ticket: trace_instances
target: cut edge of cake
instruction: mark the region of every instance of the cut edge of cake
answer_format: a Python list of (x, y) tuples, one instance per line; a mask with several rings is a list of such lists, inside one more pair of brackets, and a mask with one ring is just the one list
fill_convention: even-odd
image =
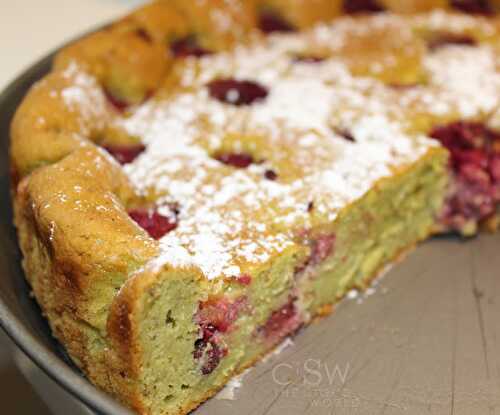
[(442, 206), (447, 179), (446, 167), (447, 153), (439, 148), (433, 148), (418, 161), (402, 169), (392, 177), (382, 179), (365, 195), (342, 211), (332, 225), (326, 238), (324, 234), (315, 240), (321, 244), (332, 244), (321, 255), (304, 266), (304, 259), (313, 254), (309, 247), (298, 244), (288, 248), (252, 271), (241, 270), (249, 279), (249, 285), (233, 278), (220, 283), (210, 282), (196, 266), (173, 267), (160, 256), (130, 278), (113, 302), (108, 327), (114, 357), (126, 375), (132, 403), (137, 410), (147, 413), (186, 413), (217, 392), (229, 378), (240, 373), (316, 317), (327, 315), (334, 305), (352, 288), (364, 289), (389, 264), (401, 257), (434, 232), (435, 218)]

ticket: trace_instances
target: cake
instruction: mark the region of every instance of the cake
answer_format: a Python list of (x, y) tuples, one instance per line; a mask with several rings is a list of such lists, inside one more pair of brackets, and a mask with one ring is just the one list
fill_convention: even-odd
[(500, 195), (499, 24), (493, 15), (498, 4), (484, 1), (313, 1), (286, 1), (173, 0), (155, 2), (61, 50), (55, 58), (52, 71), (32, 88), (16, 113), (11, 130), (12, 198), (26, 277), (54, 333), (89, 380), (140, 414), (184, 414), (194, 409), (237, 375), (315, 318), (326, 314), (351, 288), (364, 289), (383, 270), (429, 236), (445, 231), (471, 237), (481, 228), (496, 230), (499, 216)]

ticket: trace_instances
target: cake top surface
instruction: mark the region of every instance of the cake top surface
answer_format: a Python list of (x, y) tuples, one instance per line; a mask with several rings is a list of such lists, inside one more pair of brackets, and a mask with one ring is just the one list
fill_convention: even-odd
[[(243, 269), (265, 262), (275, 253), (288, 249), (302, 232), (331, 224), (341, 210), (361, 197), (379, 180), (397, 173), (416, 161), (437, 144), (425, 136), (429, 126), (453, 119), (484, 119), (494, 114), (498, 106), (500, 82), (495, 27), (489, 20), (437, 11), (429, 14), (406, 17), (387, 14), (355, 18), (346, 17), (329, 24), (319, 24), (304, 32), (259, 37), (230, 51), (182, 60), (152, 98), (113, 119), (112, 126), (141, 141), (145, 148), (139, 156), (124, 166), (124, 170), (136, 188), (149, 200), (153, 200), (159, 214), (172, 219), (177, 226), (160, 239), (162, 264), (199, 267), (207, 278), (239, 276)], [(101, 110), (94, 103), (106, 101), (98, 84), (75, 64), (65, 70), (74, 83), (61, 92), (67, 106), (79, 106), (83, 115)]]

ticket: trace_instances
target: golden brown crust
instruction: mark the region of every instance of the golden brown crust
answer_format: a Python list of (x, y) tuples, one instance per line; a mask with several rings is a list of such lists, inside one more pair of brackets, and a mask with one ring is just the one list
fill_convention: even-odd
[[(110, 27), (91, 35), (63, 49), (55, 58), (52, 72), (33, 87), (18, 110), (11, 126), (11, 164), (15, 220), (24, 257), (23, 265), (34, 293), (50, 323), (54, 334), (66, 347), (70, 355), (91, 380), (140, 412), (144, 411), (138, 389), (132, 387), (134, 362), (140, 353), (134, 353), (131, 341), (127, 341), (131, 334), (127, 310), (123, 304), (117, 314), (122, 318), (111, 320), (109, 330), (117, 339), (117, 349), (106, 352), (106, 330), (107, 312), (112, 298), (131, 272), (155, 254), (158, 245), (126, 215), (125, 206), (133, 203), (137, 196), (118, 165), (92, 144), (109, 138), (111, 121), (117, 114), (104, 95), (105, 91), (119, 99), (126, 98), (132, 103), (140, 102), (163, 79), (170, 64), (169, 43), (196, 32), (207, 33), (204, 46), (213, 50), (221, 49), (236, 38), (230, 29), (219, 39), (214, 21), (201, 18), (209, 6), (226, 7), (223, 1), (195, 8), (159, 1), (145, 7)], [(90, 114), (79, 106), (78, 100), (71, 106), (62, 92), (75, 84), (94, 100), (86, 108), (95, 108)], [(109, 291), (96, 302), (96, 292), (103, 287)], [(234, 19), (238, 18), (236, 12), (230, 10)], [(127, 90), (121, 91), (122, 84), (127, 85)]]
[(122, 203), (132, 194), (129, 185), (120, 168), (101, 151), (92, 145), (76, 151), (57, 163), (40, 169), (23, 179), (18, 186), (14, 201), (15, 217), (21, 248), (24, 254), (23, 266), (34, 293), (50, 323), (55, 336), (63, 343), (74, 360), (91, 379), (111, 391), (116, 382), (110, 379), (108, 364), (104, 355), (106, 311), (114, 294), (130, 272), (155, 254), (156, 244), (126, 215)]
[(30, 217), (39, 240), (47, 250), (55, 270), (62, 278), (55, 282), (55, 287), (60, 287), (61, 292), (53, 295), (53, 303), (57, 309), (60, 307), (73, 309), (78, 317), (87, 320), (92, 320), (88, 307), (88, 291), (94, 289), (96, 275), (104, 278), (107, 272), (127, 273), (134, 261), (140, 262), (155, 252), (154, 244), (136, 224), (126, 215), (122, 203), (134, 193), (119, 167), (103, 152), (93, 147), (87, 147), (76, 151), (58, 163), (38, 170), (23, 181), (18, 188), (17, 199), (20, 212)]
[[(111, 308), (107, 326), (108, 333), (112, 347), (110, 350), (111, 360), (116, 369), (114, 371), (115, 375), (113, 381), (116, 385), (120, 385), (119, 395), (125, 389), (126, 393), (124, 397), (127, 404), (136, 410), (141, 413), (147, 413), (140, 390), (139, 380), (141, 355), (137, 339), (138, 328), (134, 317), (138, 299), (134, 284), (128, 282), (120, 291)], [(115, 376), (118, 372), (119, 377)]]
[(16, 112), (11, 128), (11, 147), (10, 151), (12, 166), (20, 179), (34, 169), (45, 164), (50, 164), (59, 160), (81, 145), (86, 143), (85, 138), (76, 134), (80, 129), (80, 115), (69, 110), (58, 92), (71, 84), (72, 80), (63, 77), (59, 71), (50, 74), (32, 88)]

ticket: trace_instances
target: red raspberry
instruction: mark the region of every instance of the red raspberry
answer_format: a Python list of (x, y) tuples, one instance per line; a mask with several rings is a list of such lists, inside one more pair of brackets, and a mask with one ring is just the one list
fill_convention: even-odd
[(344, 12), (349, 14), (362, 13), (375, 13), (384, 11), (385, 8), (379, 4), (376, 0), (344, 0), (343, 6)]
[(227, 332), (238, 317), (241, 310), (247, 306), (247, 298), (243, 296), (232, 302), (225, 298), (210, 299), (200, 304), (199, 309), (194, 318), (196, 323), (200, 326), (201, 338), (197, 340), (194, 345), (193, 357), (197, 360), (203, 359), (203, 364), (201, 368), (202, 374), (207, 375), (213, 372), (220, 362), (223, 357), (227, 355), (228, 349), (222, 346), (219, 334)]
[(325, 260), (333, 253), (335, 242), (335, 235), (322, 235), (315, 239), (312, 243), (312, 250), (310, 259), (310, 263), (315, 264), (319, 264)]
[(198, 43), (196, 37), (192, 36), (188, 36), (186, 37), (177, 39), (170, 44), (170, 50), (174, 57), (181, 58), (191, 56), (196, 57), (200, 57), (212, 54), (213, 52), (207, 49), (202, 48)]
[(134, 161), (146, 148), (143, 144), (135, 144), (133, 145), (105, 145), (103, 148), (115, 158), (122, 165), (130, 163)]
[(491, 157), (489, 164), (489, 171), (493, 180), (496, 182), (500, 182), (500, 155), (495, 155)]
[(432, 37), (427, 43), (428, 48), (432, 51), (434, 51), (446, 46), (452, 45), (463, 46), (476, 46), (477, 44), (476, 40), (472, 36), (465, 34), (443, 33), (439, 33)]
[(129, 103), (122, 99), (117, 97), (110, 92), (110, 91), (105, 88), (104, 90), (104, 94), (106, 98), (111, 105), (116, 111), (120, 112), (124, 112), (130, 105)]
[(297, 29), (290, 23), (286, 21), (283, 17), (276, 13), (272, 11), (267, 10), (260, 13), (258, 25), (259, 28), (262, 32), (267, 34), (275, 32), (295, 32)]
[(295, 304), (295, 297), (290, 297), (289, 301), (279, 309), (273, 312), (264, 325), (259, 328), (259, 332), (268, 340), (275, 342), (287, 335), (292, 333), (300, 327), (301, 323)]
[(232, 302), (225, 298), (215, 299), (211, 299), (200, 304), (199, 310), (195, 318), (202, 328), (210, 326), (214, 327), (219, 332), (223, 333), (227, 332), (238, 317), (240, 312), (247, 305), (247, 299), (243, 296)]
[(493, 13), (492, 7), (487, 0), (451, 0), (451, 6), (454, 8), (466, 13), (477, 14), (484, 14), (488, 15)]
[(211, 97), (225, 103), (239, 106), (252, 104), (255, 102), (261, 101), (266, 98), (268, 94), (268, 90), (264, 87), (256, 82), (244, 80), (242, 81), (231, 79), (218, 79), (209, 83), (208, 87)]
[(130, 217), (140, 226), (153, 238), (158, 240), (168, 233), (176, 228), (178, 224), (175, 215), (169, 216), (164, 216), (157, 212), (157, 209), (135, 209), (128, 212)]
[(245, 168), (252, 164), (254, 161), (253, 157), (249, 154), (243, 153), (223, 153), (216, 156), (215, 158), (222, 163), (228, 165), (232, 166), (236, 168)]

